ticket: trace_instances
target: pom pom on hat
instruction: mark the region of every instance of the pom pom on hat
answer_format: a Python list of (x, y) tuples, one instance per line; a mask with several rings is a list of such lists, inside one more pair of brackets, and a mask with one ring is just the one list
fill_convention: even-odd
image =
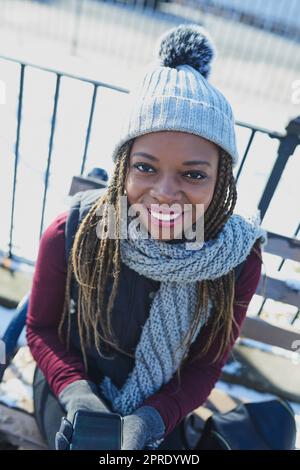
[(216, 48), (208, 32), (202, 27), (196, 24), (182, 24), (169, 30), (161, 36), (157, 42), (153, 53), (163, 66), (168, 67), (175, 68), (180, 65), (190, 65), (206, 78), (210, 75), (211, 63), (216, 54)]
[(131, 92), (126, 116), (117, 142), (113, 150), (113, 161), (117, 160), (120, 148), (126, 141), (148, 133), (166, 131), (188, 132), (199, 136), (215, 143), (232, 157), (233, 167), (237, 164), (239, 155), (236, 144), (234, 115), (230, 104), (222, 92), (207, 80), (210, 73), (212, 59), (215, 57), (215, 46), (205, 28), (193, 23), (176, 26), (166, 31), (156, 42), (154, 49), (154, 60), (143, 68), (143, 75), (136, 77), (136, 84)]

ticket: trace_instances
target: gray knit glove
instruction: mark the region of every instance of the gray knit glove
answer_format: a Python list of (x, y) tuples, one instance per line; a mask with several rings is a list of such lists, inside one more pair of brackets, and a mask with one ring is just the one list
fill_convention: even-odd
[(160, 443), (164, 441), (163, 437), (165, 430), (165, 424), (159, 412), (153, 406), (142, 406), (136, 410), (131, 414), (124, 417), (123, 426), (123, 440), (121, 450), (138, 450), (146, 448), (153, 449), (157, 448)]
[(98, 395), (98, 390), (96, 384), (90, 381), (86, 380), (78, 380), (65, 387), (62, 391), (58, 396), (58, 399), (62, 406), (66, 409), (67, 413), (67, 418), (72, 424), (73, 422), (74, 415), (77, 410), (85, 410), (97, 412), (111, 412), (111, 411)]

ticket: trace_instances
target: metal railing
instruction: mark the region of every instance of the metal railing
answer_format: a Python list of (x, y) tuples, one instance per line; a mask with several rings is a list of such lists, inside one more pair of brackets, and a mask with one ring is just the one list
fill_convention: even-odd
[[(18, 64), (20, 71), (18, 100), (16, 122), (16, 139), (14, 155), (14, 172), (13, 177), (10, 222), (9, 239), (7, 244), (8, 250), (2, 247), (2, 251), (8, 259), (15, 259), (19, 258), (14, 254), (14, 232), (15, 210), (18, 168), (19, 164), (19, 149), (23, 123), (22, 110), (24, 98), (24, 82), (27, 69), (32, 68), (55, 74), (55, 87), (49, 137), (47, 161), (44, 177), (44, 183), (42, 205), (40, 217), (40, 229), (39, 233), (41, 238), (44, 227), (45, 210), (47, 203), (47, 196), (49, 184), (49, 177), (51, 166), (51, 161), (56, 130), (58, 105), (60, 98), (60, 87), (62, 77), (66, 77), (86, 83), (90, 84), (93, 88), (92, 98), (89, 107), (89, 115), (86, 123), (84, 148), (81, 162), (80, 175), (84, 175), (89, 148), (90, 139), (93, 123), (98, 91), (101, 88), (108, 88), (122, 94), (130, 92), (129, 90), (106, 83), (59, 71), (25, 62), (20, 62), (12, 58), (0, 56), (0, 60), (9, 61)], [(241, 176), (245, 164), (257, 135), (264, 135), (270, 138), (278, 140), (278, 150), (273, 167), (267, 181), (258, 205), (261, 212), (261, 218), (263, 219), (275, 192), (286, 165), (290, 157), (295, 151), (300, 142), (300, 116), (290, 122), (287, 126), (285, 134), (258, 127), (242, 122), (237, 121), (237, 132), (243, 128), (249, 130), (249, 136), (235, 177), (237, 182)], [(299, 225), (294, 233), (294, 237), (298, 235), (300, 227)]]
[[(128, 93), (127, 89), (111, 85), (106, 83), (77, 76), (73, 74), (63, 72), (40, 66), (26, 62), (20, 62), (11, 58), (1, 56), (0, 59), (5, 60), (19, 64), (20, 68), (19, 93), (18, 100), (16, 134), (14, 169), (12, 194), (11, 209), (10, 231), (9, 236), (7, 258), (14, 259), (13, 246), (13, 239), (17, 182), (17, 177), (19, 161), (19, 153), (20, 139), (22, 127), (22, 112), (24, 93), (24, 85), (26, 69), (30, 67), (47, 72), (55, 73), (56, 80), (53, 107), (50, 130), (50, 136), (49, 140), (47, 161), (44, 179), (44, 186), (42, 208), (40, 222), (40, 238), (44, 228), (44, 219), (48, 188), (54, 137), (56, 128), (57, 112), (58, 104), (60, 96), (61, 77), (71, 78), (92, 85), (93, 89), (92, 99), (90, 105), (90, 110), (86, 130), (86, 134), (84, 148), (81, 165), (80, 176), (84, 173), (88, 151), (97, 95), (99, 88), (108, 88), (117, 92), (124, 93)], [(30, 261), (24, 259), (21, 261)]]

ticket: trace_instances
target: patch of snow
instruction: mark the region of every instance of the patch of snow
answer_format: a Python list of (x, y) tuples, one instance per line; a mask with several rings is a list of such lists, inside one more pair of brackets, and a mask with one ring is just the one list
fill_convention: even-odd
[(234, 361), (227, 363), (223, 366), (222, 371), (223, 371), (231, 375), (240, 375), (242, 368), (241, 364), (237, 361)]
[(19, 379), (13, 378), (1, 383), (0, 386), (0, 401), (8, 405), (14, 407), (19, 406), (20, 399), (28, 399), (32, 400), (33, 396), (33, 391), (32, 386), (26, 385)]
[(285, 280), (286, 285), (293, 290), (300, 292), (300, 279), (288, 278)]
[(272, 346), (268, 344), (262, 342), (247, 338), (239, 338), (239, 344), (249, 347), (261, 350), (262, 351), (268, 352), (272, 352)]
[(246, 338), (240, 338), (238, 342), (239, 344), (244, 345), (248, 347), (258, 349), (261, 351), (269, 352), (275, 355), (279, 356), (284, 357), (290, 360), (295, 364), (300, 364), (300, 353), (297, 351), (290, 351), (280, 347), (274, 346), (254, 340)]

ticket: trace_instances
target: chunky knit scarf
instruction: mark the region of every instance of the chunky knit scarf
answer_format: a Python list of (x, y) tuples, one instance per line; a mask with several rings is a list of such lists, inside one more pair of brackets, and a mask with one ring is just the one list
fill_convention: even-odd
[[(261, 227), (258, 211), (255, 216), (246, 217), (233, 213), (216, 238), (203, 243), (200, 249), (186, 249), (185, 242), (172, 244), (152, 238), (144, 238), (133, 223), (128, 225), (128, 239), (121, 239), (121, 258), (125, 264), (140, 274), (161, 282), (159, 290), (155, 294), (148, 317), (144, 325), (139, 342), (135, 351), (135, 365), (120, 391), (107, 376), (100, 385), (101, 391), (110, 402), (114, 411), (124, 416), (130, 414), (141, 405), (146, 398), (153, 394), (172, 378), (180, 363), (187, 353), (180, 345), (191, 325), (196, 306), (197, 296), (196, 281), (217, 279), (233, 269), (240, 263), (245, 260), (258, 237), (263, 247), (267, 241), (267, 234)], [(203, 324), (208, 320), (212, 310), (212, 305), (209, 300), (208, 312), (204, 312), (193, 337), (194, 342)]]

